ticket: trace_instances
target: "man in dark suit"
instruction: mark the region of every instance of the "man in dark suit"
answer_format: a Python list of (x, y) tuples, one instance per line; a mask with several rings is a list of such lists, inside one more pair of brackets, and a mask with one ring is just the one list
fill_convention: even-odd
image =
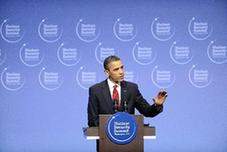
[(100, 83), (96, 84), (89, 88), (88, 114), (88, 127), (95, 126), (99, 126), (99, 114), (112, 114), (118, 111), (124, 111), (134, 115), (135, 111), (135, 108), (142, 114), (147, 117), (153, 117), (157, 115), (163, 111), (163, 104), (167, 96), (167, 91), (160, 91), (157, 96), (153, 100), (154, 103), (151, 105), (144, 99), (139, 90), (137, 84), (130, 82), (124, 81), (124, 66), (122, 62), (119, 57), (115, 56), (108, 56), (104, 61), (104, 66), (105, 72), (107, 76), (107, 79)]

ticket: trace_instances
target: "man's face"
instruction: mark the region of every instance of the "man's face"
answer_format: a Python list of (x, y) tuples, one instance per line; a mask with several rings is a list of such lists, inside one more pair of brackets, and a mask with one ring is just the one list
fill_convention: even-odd
[(119, 61), (113, 61), (109, 63), (108, 70), (105, 70), (105, 71), (107, 75), (108, 77), (109, 75), (110, 80), (111, 80), (116, 83), (117, 83), (124, 80), (124, 66), (122, 62), (120, 61), (122, 60), (117, 60)]

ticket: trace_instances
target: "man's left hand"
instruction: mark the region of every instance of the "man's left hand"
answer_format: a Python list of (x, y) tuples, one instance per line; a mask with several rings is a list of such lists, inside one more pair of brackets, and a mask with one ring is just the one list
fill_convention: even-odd
[(157, 105), (163, 105), (164, 101), (165, 103), (166, 98), (168, 95), (166, 91), (160, 91), (156, 97), (154, 99), (154, 103)]

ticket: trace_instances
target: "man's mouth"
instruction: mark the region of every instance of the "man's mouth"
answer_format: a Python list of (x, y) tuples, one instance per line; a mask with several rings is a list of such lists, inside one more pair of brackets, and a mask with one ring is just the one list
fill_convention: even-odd
[(121, 79), (124, 79), (124, 76), (120, 76)]

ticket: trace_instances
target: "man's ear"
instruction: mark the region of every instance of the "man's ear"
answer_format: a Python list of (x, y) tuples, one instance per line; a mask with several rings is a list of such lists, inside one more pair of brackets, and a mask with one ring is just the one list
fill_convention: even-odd
[(108, 70), (104, 70), (105, 73), (108, 78), (109, 76), (109, 71)]

